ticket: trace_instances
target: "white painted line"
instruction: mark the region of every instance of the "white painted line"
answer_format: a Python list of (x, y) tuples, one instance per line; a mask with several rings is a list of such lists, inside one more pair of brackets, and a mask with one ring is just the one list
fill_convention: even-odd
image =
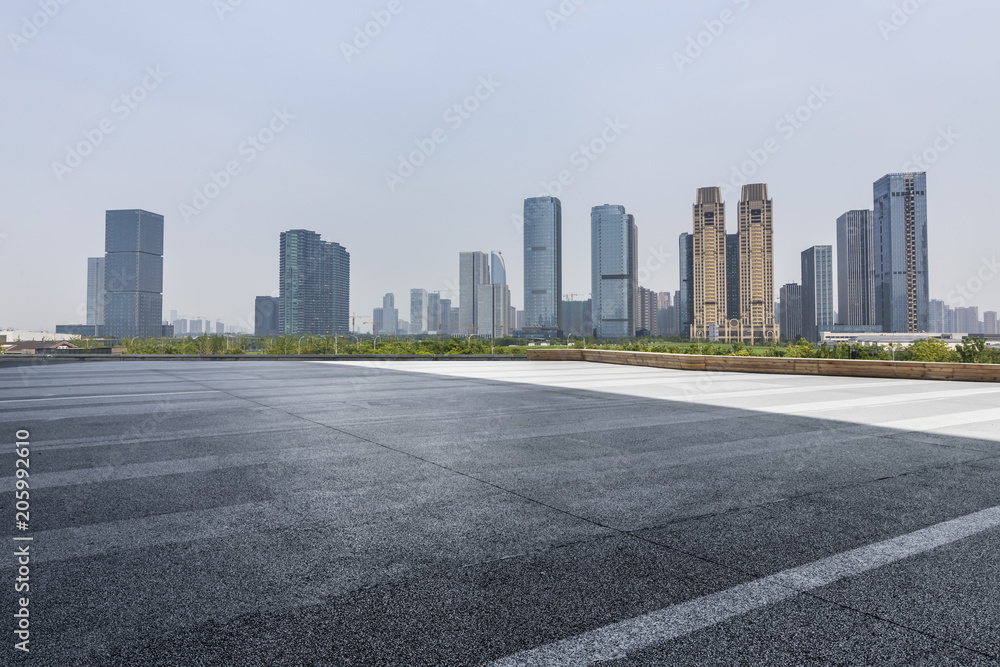
[(628, 652), (640, 650), (716, 625), (727, 620), (833, 583), (975, 535), (1000, 525), (1000, 505), (898, 537), (856, 549), (737, 586), (733, 588), (581, 634), (574, 637), (532, 649), (489, 663), (489, 667), (568, 665), (587, 665), (626, 657)]
[(995, 421), (1000, 421), (1000, 409), (988, 409), (954, 413), (949, 413), (940, 415), (885, 422), (879, 424), (880, 427), (909, 431), (925, 431)]
[(51, 401), (64, 400), (83, 400), (117, 398), (149, 397), (160, 396), (183, 395), (190, 395), (222, 392), (215, 390), (205, 390), (203, 391), (170, 392), (160, 393), (124, 394), (116, 395), (85, 395), (58, 397), (28, 398), (22, 399), (8, 399), (0, 400), (0, 405), (9, 403)]

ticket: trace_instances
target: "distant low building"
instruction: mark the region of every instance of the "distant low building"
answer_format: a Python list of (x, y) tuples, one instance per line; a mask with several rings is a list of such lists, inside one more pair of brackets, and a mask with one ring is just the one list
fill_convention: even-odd
[(3, 354), (13, 354), (26, 355), (43, 354), (55, 350), (79, 350), (84, 349), (79, 346), (67, 341), (26, 341), (24, 342), (2, 343)]

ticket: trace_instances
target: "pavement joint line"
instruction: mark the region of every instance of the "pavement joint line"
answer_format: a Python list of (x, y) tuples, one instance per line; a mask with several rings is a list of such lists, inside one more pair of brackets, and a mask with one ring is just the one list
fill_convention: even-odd
[(735, 586), (719, 592), (670, 606), (654, 612), (601, 627), (572, 637), (520, 652), (489, 663), (486, 667), (539, 667), (551, 665), (585, 665), (626, 658), (629, 652), (641, 650), (673, 640), (835, 583), (971, 537), (1000, 526), (1000, 505), (989, 508), (900, 536), (858, 548)]
[(50, 401), (65, 400), (86, 400), (116, 398), (128, 398), (162, 396), (192, 394), (223, 393), (216, 390), (208, 390), (206, 391), (166, 392), (158, 393), (129, 394), (107, 395), (88, 395), (57, 397), (48, 397), (17, 399), (0, 399), (0, 406), (10, 403)]

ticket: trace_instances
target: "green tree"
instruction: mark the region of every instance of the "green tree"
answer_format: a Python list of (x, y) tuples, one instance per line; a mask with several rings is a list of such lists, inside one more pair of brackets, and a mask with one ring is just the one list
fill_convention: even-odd
[[(942, 340), (937, 338), (929, 338), (916, 341), (905, 349), (907, 360), (921, 362), (953, 362), (958, 360), (959, 356), (949, 345)], [(897, 359), (901, 357), (897, 352)]]

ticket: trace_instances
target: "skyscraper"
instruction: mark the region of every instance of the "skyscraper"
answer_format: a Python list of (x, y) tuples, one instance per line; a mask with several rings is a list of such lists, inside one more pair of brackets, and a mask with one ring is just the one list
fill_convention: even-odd
[(867, 326), (875, 324), (873, 229), (873, 210), (854, 210), (846, 213), (837, 219), (837, 256), (838, 312), (839, 324), (850, 326)]
[(591, 218), (592, 264), (592, 309), (593, 327), (598, 338), (618, 338), (633, 337), (636, 331), (638, 290), (637, 267), (637, 228), (633, 216), (626, 213), (624, 206), (616, 205), (593, 206)]
[(477, 288), (477, 335), (486, 338), (499, 338), (509, 335), (511, 331), (510, 318), (510, 290), (505, 284), (480, 284)]
[(106, 210), (105, 305), (105, 335), (116, 338), (125, 337), (160, 337), (162, 330), (163, 246), (164, 216), (143, 210)]
[(350, 278), (350, 254), (339, 243), (323, 241), (317, 232), (300, 229), (280, 233), (279, 290), (279, 327), (282, 333), (290, 335), (314, 334), (312, 335), (349, 334), (350, 319), (349, 300)]
[(490, 284), (490, 256), (482, 252), (460, 252), (459, 285), (459, 336), (467, 336), (476, 334), (478, 330), (478, 286), (485, 284)]
[(998, 323), (998, 313), (995, 311), (985, 311), (983, 314), (983, 328), (982, 333), (989, 335), (995, 335), (1000, 333), (1000, 323)]
[(689, 338), (691, 334), (691, 327), (694, 322), (694, 270), (693, 247), (693, 235), (689, 233), (682, 233), (679, 238), (679, 252), (680, 286), (675, 303), (677, 310), (677, 335), (683, 338)]
[(562, 297), (561, 248), (561, 201), (557, 198), (549, 197), (526, 198), (524, 206), (523, 243), (525, 330), (537, 333), (545, 332), (554, 334), (563, 329), (560, 319), (560, 302)]
[(492, 284), (496, 284), (507, 285), (505, 262), (501, 252), (497, 251), (491, 251), (491, 270), (490, 275)]
[(106, 261), (105, 257), (88, 258), (87, 301), (86, 324), (100, 327), (105, 324), (105, 271)]
[(946, 307), (943, 300), (930, 300), (929, 305), (929, 331), (938, 333), (949, 332), (945, 325), (945, 317)]
[(819, 342), (821, 331), (831, 331), (834, 324), (832, 258), (832, 246), (825, 245), (812, 247), (802, 252), (801, 259), (802, 283), (802, 319), (803, 337), (812, 342)]
[(926, 173), (902, 173), (887, 175), (874, 183), (873, 243), (876, 323), (886, 332), (916, 332), (927, 331), (929, 327), (928, 249), (927, 238)]
[(431, 334), (438, 334), (442, 333), (441, 301), (439, 292), (432, 292), (427, 294), (427, 314), (426, 331)]
[(803, 337), (802, 288), (798, 283), (790, 283), (781, 287), (780, 292), (781, 310), (780, 332), (785, 341), (796, 343)]
[[(256, 336), (270, 336), (279, 335), (279, 301), (278, 297), (266, 296), (257, 296), (255, 299), (255, 327), (254, 332)], [(185, 331), (177, 331), (175, 327), (175, 333), (185, 333)]]
[(386, 293), (383, 298), (383, 303), (382, 307), (373, 309), (373, 334), (393, 336), (397, 335), (399, 326), (398, 319), (398, 310), (394, 307), (394, 293)]
[(725, 205), (722, 201), (720, 187), (699, 188), (693, 210), (693, 321), (690, 336), (695, 339), (729, 340), (727, 313), (726, 254), (726, 234)]
[(410, 334), (420, 334), (427, 333), (428, 329), (428, 292), (423, 289), (413, 288), (410, 293)]
[[(776, 341), (780, 337), (774, 313), (773, 230), (773, 202), (768, 196), (767, 184), (752, 184), (743, 186), (739, 209), (738, 243), (739, 247), (739, 312), (735, 319), (739, 320), (740, 331), (731, 331), (730, 335), (747, 343)], [(730, 329), (736, 329), (731, 322)]]

